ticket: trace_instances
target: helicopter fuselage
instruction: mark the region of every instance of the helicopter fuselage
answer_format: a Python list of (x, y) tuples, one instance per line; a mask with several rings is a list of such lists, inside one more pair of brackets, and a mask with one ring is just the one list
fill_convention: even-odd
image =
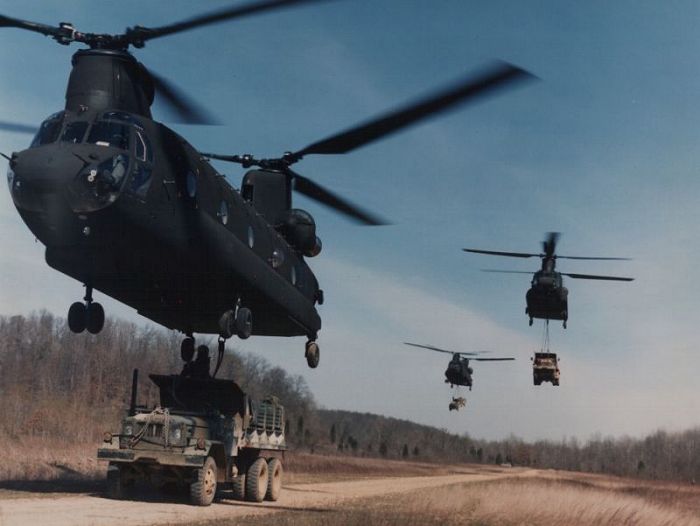
[(469, 387), (471, 389), (473, 383), (472, 378), (473, 369), (469, 365), (469, 361), (468, 359), (457, 356), (450, 361), (446, 370), (445, 371), (446, 382), (452, 385), (457, 385)]
[(282, 336), (315, 335), (321, 324), (314, 305), (321, 298), (318, 283), (299, 251), (292, 247), (263, 215), (235, 189), (179, 135), (148, 117), (118, 110), (74, 112), (67, 109), (44, 122), (31, 147), (13, 155), (8, 176), (12, 198), (24, 222), (45, 246), (48, 265), (138, 310), (141, 314), (165, 326), (185, 332), (217, 333), (220, 314), (240, 303), (256, 314), (252, 334)]
[(561, 274), (553, 270), (542, 270), (535, 273), (532, 280), (530, 289), (526, 292), (526, 301), (527, 305), (526, 312), (530, 318), (562, 320), (566, 321), (568, 318), (568, 290), (563, 284), (563, 280)]

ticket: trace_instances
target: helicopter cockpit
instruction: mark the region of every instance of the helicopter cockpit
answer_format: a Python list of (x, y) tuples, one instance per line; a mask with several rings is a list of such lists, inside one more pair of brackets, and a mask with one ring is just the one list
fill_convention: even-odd
[[(54, 145), (59, 148), (66, 144), (87, 146), (84, 152), (81, 147), (73, 153), (82, 164), (77, 174), (68, 185), (67, 195), (72, 210), (77, 213), (94, 212), (114, 202), (123, 190), (143, 201), (151, 183), (153, 152), (149, 139), (141, 123), (128, 112), (110, 111), (100, 113), (94, 121), (87, 120), (71, 112), (61, 111), (50, 116), (42, 123), (29, 149)], [(72, 170), (67, 165), (66, 170)]]
[(537, 271), (534, 275), (531, 283), (532, 287), (545, 288), (557, 288), (562, 286), (561, 278), (559, 274), (551, 273), (545, 273), (541, 271)]

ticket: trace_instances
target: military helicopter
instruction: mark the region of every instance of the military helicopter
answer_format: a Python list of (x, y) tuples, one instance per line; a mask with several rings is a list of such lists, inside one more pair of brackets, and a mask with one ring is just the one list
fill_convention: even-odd
[(473, 370), (469, 365), (470, 360), (477, 361), (511, 361), (516, 359), (512, 357), (500, 358), (490, 358), (474, 357), (484, 352), (457, 352), (441, 349), (433, 346), (404, 342), (405, 345), (421, 348), (443, 353), (452, 354), (452, 357), (445, 372), (445, 383), (449, 383), (450, 387), (459, 386), (467, 386), (471, 392), (473, 381)]
[[(268, 0), (251, 2), (161, 27), (131, 27), (121, 34), (80, 33), (69, 22), (51, 26), (0, 15), (0, 27), (18, 28), (49, 36), (62, 45), (78, 43), (88, 46), (74, 53), (64, 109), (45, 119), (28, 149), (3, 156), (9, 160), (8, 181), (13, 202), (30, 231), (46, 246), (45, 260), (53, 268), (85, 284), (84, 299), (69, 306), (68, 321), (71, 331), (99, 333), (104, 323), (104, 309), (92, 297), (96, 289), (136, 309), (142, 316), (185, 334), (180, 353), (189, 357), (195, 347), (193, 333), (219, 334), (220, 341), (235, 336), (306, 336), (305, 356), (310, 367), (318, 366), (319, 350), (316, 340), (322, 323), (315, 306), (323, 303), (324, 294), (304, 258), (318, 256), (322, 247), (312, 215), (292, 207), (292, 191), (296, 191), (367, 226), (385, 222), (291, 169), (293, 165), (309, 154), (344, 154), (460, 103), (471, 101), (532, 75), (512, 65), (499, 63), (476, 75), (387, 114), (277, 158), (259, 159), (249, 155), (222, 155), (202, 153), (169, 128), (153, 119), (150, 108), (156, 95), (175, 109), (184, 123), (209, 123), (206, 115), (167, 81), (151, 72), (130, 53), (129, 48), (142, 48), (147, 41), (215, 23), (302, 3), (311, 0)], [(245, 174), (238, 192), (207, 162), (216, 158), (254, 169)], [(29, 131), (32, 126), (0, 121), (0, 130)]]
[[(541, 270), (535, 272), (532, 279), (530, 288), (526, 294), (526, 313), (529, 317), (529, 325), (532, 326), (534, 318), (549, 320), (562, 320), (564, 329), (567, 327), (568, 313), (568, 290), (563, 284), (562, 275), (577, 279), (616, 281), (633, 281), (634, 278), (556, 272), (555, 267), (557, 259), (592, 260), (629, 260), (629, 258), (560, 256), (555, 253), (556, 247), (560, 234), (556, 232), (549, 232), (543, 244), (543, 253), (537, 254), (495, 251), (465, 248), (464, 252), (523, 258), (537, 257), (541, 258)], [(484, 272), (513, 273), (532, 273), (525, 271), (518, 271), (485, 269)]]

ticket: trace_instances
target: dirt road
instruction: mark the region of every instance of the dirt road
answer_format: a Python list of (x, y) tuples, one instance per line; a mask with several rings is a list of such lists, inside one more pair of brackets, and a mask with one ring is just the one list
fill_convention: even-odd
[(153, 501), (148, 502), (130, 501), (114, 501), (95, 495), (62, 495), (38, 498), (25, 497), (0, 500), (0, 526), (32, 526), (38, 524), (65, 526), (142, 524), (140, 525), (186, 523), (220, 518), (269, 513), (279, 510), (327, 510), (353, 499), (395, 494), (453, 484), (485, 481), (508, 477), (531, 475), (531, 470), (505, 469), (483, 469), (478, 468), (449, 475), (412, 477), (379, 478), (323, 483), (286, 485), (279, 502), (256, 504), (224, 499), (206, 508), (201, 508), (173, 502)]

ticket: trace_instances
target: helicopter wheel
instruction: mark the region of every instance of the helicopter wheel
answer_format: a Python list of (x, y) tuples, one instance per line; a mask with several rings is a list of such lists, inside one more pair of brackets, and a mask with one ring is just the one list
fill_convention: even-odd
[(567, 327), (567, 320), (564, 320), (563, 323), (563, 328), (566, 329)]
[(238, 307), (235, 317), (235, 323), (236, 335), (241, 339), (245, 339), (249, 338), (252, 333), (252, 313), (249, 308), (243, 307)]
[(85, 304), (80, 302), (75, 302), (70, 307), (68, 313), (68, 324), (71, 331), (75, 333), (82, 333), (86, 329), (87, 323), (87, 310)]
[(195, 341), (192, 336), (188, 336), (184, 338), (181, 344), (181, 357), (184, 362), (189, 362), (193, 359), (195, 350)]
[(103, 307), (99, 303), (93, 302), (89, 302), (85, 308), (86, 328), (92, 334), (97, 334), (104, 328), (105, 315)]
[(308, 366), (313, 369), (317, 367), (319, 363), (320, 359), (320, 349), (318, 345), (315, 341), (309, 341), (306, 343), (305, 350), (305, 355), (307, 362)]
[(529, 326), (532, 326), (533, 324), (533, 318), (530, 318), (529, 321)]

